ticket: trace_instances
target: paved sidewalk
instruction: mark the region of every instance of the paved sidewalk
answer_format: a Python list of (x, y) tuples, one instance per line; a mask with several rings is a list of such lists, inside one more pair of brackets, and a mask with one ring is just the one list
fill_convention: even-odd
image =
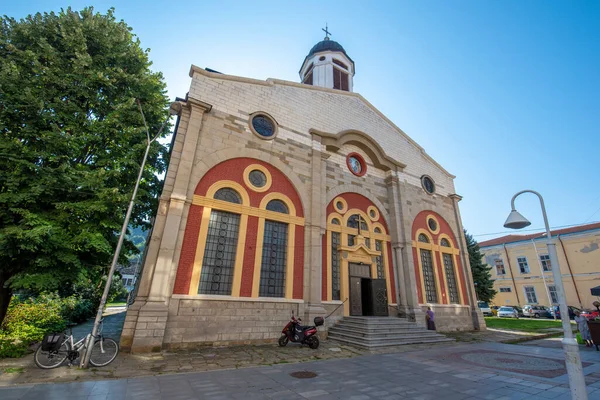
[[(475, 343), (433, 348), (401, 353), (373, 355), (296, 364), (284, 364), (244, 369), (167, 375), (129, 379), (44, 385), (27, 385), (0, 389), (0, 396), (3, 400), (22, 399), (141, 399), (145, 400), (166, 399), (170, 400), (197, 399), (221, 400), (226, 399), (345, 399), (358, 400), (381, 399), (446, 399), (450, 400), (471, 399), (493, 400), (500, 399), (570, 399), (566, 373), (561, 352), (552, 349), (493, 343)], [(584, 371), (589, 379), (588, 385), (589, 399), (600, 398), (600, 378), (591, 377), (600, 371), (600, 358), (593, 352), (582, 352)], [(314, 373), (316, 378), (299, 379), (289, 375), (295, 372)]]

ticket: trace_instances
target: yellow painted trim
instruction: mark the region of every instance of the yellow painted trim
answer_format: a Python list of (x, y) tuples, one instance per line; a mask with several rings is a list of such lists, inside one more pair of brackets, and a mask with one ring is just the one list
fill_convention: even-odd
[[(343, 219), (341, 214), (334, 212), (333, 211), (327, 218), (327, 225), (333, 225), (334, 227), (338, 227), (338, 229), (341, 229), (342, 218)], [(336, 218), (340, 221), (340, 225), (333, 224), (332, 221), (335, 217)]]
[(332, 233), (329, 229), (326, 233), (326, 246), (325, 246), (327, 253), (326, 265), (327, 271), (327, 296), (326, 294), (327, 301), (332, 301), (332, 261), (332, 257), (333, 251), (339, 251), (333, 249), (331, 245), (332, 241)]
[[(346, 201), (346, 200), (341, 197), (336, 197), (333, 201), (333, 207), (336, 211), (337, 212), (341, 214), (345, 214), (346, 213), (348, 209), (348, 205)], [(342, 202), (343, 206), (343, 209), (341, 210), (340, 211), (337, 207), (337, 201)]]
[[(378, 222), (373, 222), (372, 226), (373, 228), (373, 233), (375, 229), (376, 228), (380, 228), (381, 232), (381, 234), (386, 234), (387, 232), (382, 223)], [(375, 233), (376, 235), (378, 234), (376, 233)]]
[[(272, 177), (270, 173), (267, 168), (259, 164), (251, 164), (244, 169), (243, 175), (243, 179), (245, 184), (253, 191), (261, 193), (269, 190), (272, 184)], [(264, 173), (266, 178), (266, 182), (264, 186), (259, 188), (255, 186), (250, 182), (249, 177), (250, 172), (254, 170), (258, 170)]]
[(189, 290), (189, 295), (197, 295), (198, 291), (201, 273), (203, 259), (206, 243), (206, 238), (210, 221), (210, 217), (212, 209), (208, 207), (204, 207), (203, 210), (200, 228), (194, 261)]
[[(380, 219), (380, 214), (378, 210), (375, 206), (369, 206), (367, 209), (367, 213), (370, 220), (374, 222)], [(375, 215), (375, 217), (371, 217), (371, 211), (374, 211)]]
[(263, 218), (259, 218), (258, 223), (257, 240), (254, 264), (253, 279), (252, 294), (252, 298), (256, 298), (259, 297), (260, 279), (262, 263), (262, 255), (263, 251), (265, 219)]
[(295, 241), (295, 237), (296, 225), (288, 225), (288, 251), (286, 263), (286, 270), (285, 293), (285, 299), (293, 299), (294, 268), (294, 263)]
[(236, 252), (236, 259), (235, 261), (231, 296), (235, 297), (239, 297), (240, 293), (242, 276), (246, 239), (247, 233), (248, 215), (241, 215), (239, 228), (237, 249)]
[[(415, 234), (415, 237), (413, 241), (413, 247), (425, 248), (426, 249), (433, 250), (433, 248), (434, 244), (432, 235), (426, 230), (424, 229), (418, 229)], [(428, 238), (429, 242), (430, 243), (425, 243), (418, 241), (419, 234), (423, 234)]]
[[(246, 190), (243, 186), (236, 182), (228, 180), (223, 180), (217, 182), (210, 186), (207, 192), (205, 197), (209, 198), (219, 202), (240, 206), (234, 203), (231, 203), (214, 199), (214, 196), (217, 191), (222, 188), (231, 188), (237, 191), (242, 199), (242, 205), (249, 206), (250, 202), (249, 196)], [(193, 195), (195, 199), (198, 195)]]
[[(434, 234), (438, 234), (440, 230), (440, 226), (439, 221), (433, 214), (430, 214), (426, 216), (426, 225), (429, 231), (433, 233)], [(430, 219), (434, 220), (436, 224), (437, 228), (436, 230), (431, 230), (429, 227), (429, 221)]]
[(291, 224), (300, 225), (304, 226), (306, 220), (302, 217), (270, 211), (254, 207), (232, 203), (196, 195), (194, 195), (192, 204), (205, 207), (209, 207), (237, 214), (247, 214), (245, 215), (269, 219), (275, 221)]
[[(273, 212), (265, 210), (268, 203), (272, 200), (280, 200), (284, 202), (288, 208), (290, 216), (296, 216), (296, 210), (294, 204), (290, 198), (281, 193), (269, 193), (262, 199), (260, 204), (259, 209), (269, 212)], [(275, 214), (281, 214), (280, 212)]]

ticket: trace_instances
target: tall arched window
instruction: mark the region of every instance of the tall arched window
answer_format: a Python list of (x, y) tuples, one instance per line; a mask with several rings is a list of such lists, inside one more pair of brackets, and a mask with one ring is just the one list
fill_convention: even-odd
[[(285, 297), (286, 270), (287, 260), (288, 234), (288, 224), (269, 220), (265, 220), (264, 231), (262, 259), (261, 264), (261, 273), (259, 295), (261, 297)], [(267, 210), (273, 211), (285, 214), (289, 213), (288, 208), (283, 201), (277, 199), (269, 201), (266, 207)]]
[[(232, 286), (238, 241), (238, 237), (240, 221), (240, 215), (228, 212), (217, 210), (211, 210), (207, 236), (198, 291), (199, 294), (208, 294), (231, 295)], [(215, 192), (214, 199), (221, 200), (237, 204), (241, 204), (241, 198), (238, 192), (231, 188), (221, 188)]]
[(450, 241), (446, 238), (440, 238), (440, 251), (442, 258), (443, 270), (446, 281), (446, 285), (448, 293), (448, 301), (452, 304), (460, 304), (461, 302), (459, 288), (454, 260), (454, 256), (455, 250)]

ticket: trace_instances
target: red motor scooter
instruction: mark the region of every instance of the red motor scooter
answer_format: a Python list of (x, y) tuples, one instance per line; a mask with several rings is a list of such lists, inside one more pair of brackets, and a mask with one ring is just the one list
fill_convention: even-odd
[(279, 339), (278, 344), (282, 347), (286, 346), (289, 341), (294, 342), (298, 342), (302, 344), (307, 344), (312, 349), (318, 349), (320, 342), (317, 333), (317, 326), (320, 326), (324, 324), (324, 317), (315, 317), (314, 322), (316, 326), (300, 326), (301, 320), (300, 318), (296, 319), (292, 313), (291, 319), (283, 329), (282, 331), (282, 335)]

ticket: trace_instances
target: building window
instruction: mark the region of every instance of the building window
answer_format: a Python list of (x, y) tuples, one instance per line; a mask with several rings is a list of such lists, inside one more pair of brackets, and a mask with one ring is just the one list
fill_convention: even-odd
[(284, 223), (267, 220), (265, 222), (265, 230), (264, 234), (259, 295), (261, 297), (285, 297), (285, 280), (287, 253), (287, 234), (288, 226)]
[(424, 174), (421, 178), (422, 187), (427, 193), (431, 194), (435, 193), (435, 184), (432, 178)]
[(518, 257), (517, 260), (518, 266), (519, 264), (520, 273), (523, 274), (528, 274), (531, 272), (530, 271), (526, 257)]
[(365, 238), (365, 246), (370, 249), (371, 247), (371, 242), (370, 238)]
[(231, 295), (232, 284), (236, 254), (238, 238), (240, 215), (230, 213), (216, 210), (211, 212), (206, 241), (206, 245), (202, 265), (202, 269), (198, 294), (204, 294)]
[(446, 276), (448, 289), (449, 298), (450, 304), (457, 304), (461, 301), (459, 301), (458, 287), (455, 274), (453, 260), (451, 254), (443, 253), (443, 259)]
[(349, 91), (349, 84), (348, 73), (345, 72), (337, 68), (333, 68), (334, 82), (334, 89), (344, 90), (345, 91)]
[(131, 278), (127, 278), (125, 281), (125, 286), (131, 286), (133, 282), (133, 279)]
[(552, 304), (558, 304), (559, 302), (557, 290), (555, 285), (549, 285), (548, 288), (550, 295)]
[(425, 298), (428, 303), (437, 303), (437, 295), (434, 272), (432, 258), (432, 254), (430, 250), (421, 249), (420, 251), (422, 268), (423, 278), (425, 290)]
[(340, 300), (340, 257), (338, 249), (340, 245), (340, 240), (341, 234), (337, 232), (332, 232), (331, 241), (332, 252), (331, 254), (332, 276), (332, 300)]
[(551, 262), (549, 256), (550, 255), (540, 255), (540, 259), (544, 273), (552, 270), (551, 266)]
[(383, 248), (381, 240), (376, 240), (375, 243), (376, 247), (376, 251), (379, 251), (380, 253), (376, 258), (377, 279), (385, 279), (385, 275), (383, 259), (383, 255), (382, 248)]
[(304, 76), (303, 84), (313, 85), (313, 70), (314, 64), (311, 63), (309, 67), (308, 67)]
[(422, 234), (419, 234), (418, 239), (419, 242), (425, 243), (429, 243), (429, 240), (426, 235)]
[(356, 235), (353, 235), (349, 234), (348, 237), (348, 246), (354, 246), (356, 242)]
[(331, 222), (334, 225), (340, 225), (340, 220), (337, 218), (333, 218)]
[(217, 190), (215, 194), (214, 195), (214, 199), (216, 200), (220, 200), (229, 202), (237, 204), (241, 204), (242, 202), (240, 195), (233, 189), (229, 188), (222, 188), (218, 190)]
[(347, 222), (347, 227), (351, 228), (358, 229), (358, 225), (360, 220), (360, 229), (366, 231), (368, 231), (368, 227), (364, 219), (358, 214), (352, 214), (354, 215), (350, 216)]
[(332, 59), (333, 63), (347, 70), (348, 70), (348, 68), (345, 64), (340, 61), (336, 59)]
[(447, 239), (443, 238), (442, 240), (441, 238), (440, 245), (443, 247), (451, 247), (449, 241)]
[(285, 214), (289, 214), (289, 211), (287, 206), (283, 201), (279, 200), (270, 200), (266, 206), (267, 210), (281, 213)]
[(366, 171), (367, 171), (366, 164), (363, 157), (359, 154), (354, 152), (347, 155), (346, 160), (348, 169), (355, 175), (359, 177), (365, 175)]
[(252, 132), (262, 139), (271, 139), (275, 136), (276, 132), (276, 124), (273, 118), (265, 114), (261, 113), (257, 113), (252, 116), (250, 125)]
[(535, 292), (535, 288), (531, 286), (525, 286), (524, 288), (526, 297), (528, 304), (537, 304), (537, 297)]
[(248, 177), (251, 184), (256, 187), (261, 188), (265, 186), (267, 182), (267, 178), (263, 171), (258, 170), (253, 170), (250, 172)]
[(381, 233), (381, 229), (377, 227), (374, 229), (375, 234), (376, 233)]
[(503, 263), (502, 259), (495, 259), (495, 263), (496, 271), (497, 275), (505, 275), (506, 273), (505, 267)]
[(512, 289), (509, 287), (500, 287), (499, 290), (501, 293), (508, 293), (512, 292)]

